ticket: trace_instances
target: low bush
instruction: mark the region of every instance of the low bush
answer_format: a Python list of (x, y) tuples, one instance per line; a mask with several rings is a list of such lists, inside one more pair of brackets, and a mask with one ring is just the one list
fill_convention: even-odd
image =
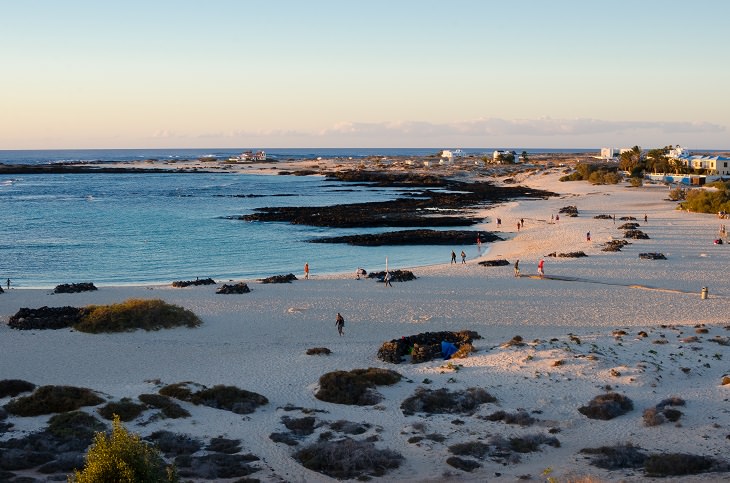
[(451, 466), (466, 472), (470, 472), (482, 466), (481, 464), (475, 461), (471, 460), (462, 459), (457, 456), (452, 456), (446, 459), (446, 463)]
[(529, 426), (535, 423), (535, 418), (531, 417), (527, 412), (522, 410), (512, 414), (510, 414), (500, 410), (487, 416), (486, 419), (490, 421), (502, 421), (507, 424), (514, 425), (519, 425), (524, 427)]
[(184, 418), (192, 415), (186, 410), (166, 396), (158, 394), (141, 394), (137, 398), (147, 405), (161, 410), (162, 413), (165, 417), (173, 419)]
[(229, 454), (235, 454), (241, 451), (242, 448), (240, 440), (236, 440), (220, 437), (211, 438), (209, 445), (205, 449), (208, 451)]
[(337, 441), (321, 441), (308, 446), (295, 453), (294, 457), (306, 468), (339, 479), (367, 479), (371, 477), (379, 477), (385, 475), (388, 470), (398, 468), (403, 460), (402, 455), (389, 449), (377, 449), (373, 443), (356, 441), (349, 438)]
[(470, 442), (458, 443), (447, 447), (450, 453), (460, 456), (469, 456), (481, 459), (488, 455), (490, 448), (488, 444), (478, 441), (472, 441)]
[(668, 476), (675, 476), (695, 474), (701, 473), (709, 471), (716, 465), (716, 461), (712, 458), (699, 455), (676, 453), (671, 453), (667, 454), (655, 454), (648, 456), (644, 464), (644, 469), (647, 476), (657, 476), (661, 477)]
[(612, 470), (632, 468), (639, 468), (643, 466), (647, 456), (639, 450), (639, 448), (629, 443), (609, 447), (605, 446), (596, 448), (585, 448), (580, 450), (580, 453), (585, 454), (592, 455), (590, 462), (591, 465), (608, 470)]
[(535, 452), (540, 450), (540, 445), (546, 444), (553, 447), (560, 447), (560, 443), (558, 439), (552, 436), (548, 436), (538, 433), (536, 434), (526, 435), (519, 437), (513, 437), (509, 439), (509, 448), (513, 451), (519, 453), (526, 453)]
[(626, 413), (633, 409), (633, 402), (626, 396), (616, 393), (608, 393), (594, 397), (586, 406), (581, 407), (577, 410), (582, 414), (591, 419), (609, 420)]
[(329, 424), (330, 429), (334, 431), (346, 434), (354, 435), (358, 435), (367, 432), (371, 425), (366, 423), (357, 423), (349, 421), (343, 420), (339, 420)]
[(30, 392), (35, 389), (36, 385), (27, 381), (22, 380), (18, 379), (5, 379), (0, 381), (0, 398), (9, 397), (7, 396), (14, 397), (25, 392)]
[(154, 432), (145, 439), (152, 443), (163, 453), (168, 457), (174, 457), (182, 455), (191, 455), (202, 449), (203, 445), (200, 441), (187, 435), (162, 430)]
[(130, 299), (122, 303), (102, 306), (87, 306), (80, 322), (74, 325), (75, 329), (84, 332), (94, 333), (111, 332), (124, 332), (142, 329), (149, 331), (183, 326), (193, 328), (199, 326), (202, 322), (194, 313), (181, 307), (156, 299), (149, 300), (137, 299)]
[(314, 431), (316, 422), (316, 418), (309, 416), (301, 418), (292, 418), (285, 416), (281, 418), (282, 423), (288, 430), (296, 435), (300, 436), (311, 435)]
[(256, 408), (262, 405), (268, 404), (268, 399), (262, 395), (249, 391), (238, 388), (234, 386), (216, 385), (216, 386), (198, 391), (192, 395), (191, 402), (197, 405), (203, 405), (214, 408), (227, 410), (237, 414), (249, 414), (254, 412)]
[(416, 413), (447, 414), (471, 414), (483, 403), (495, 402), (496, 398), (492, 396), (483, 389), (474, 387), (461, 391), (456, 391), (452, 392), (445, 388), (434, 390), (418, 387), (414, 394), (403, 401), (401, 405), (401, 409), (404, 415), (412, 415)]
[(65, 439), (70, 438), (77, 440), (86, 440), (90, 442), (96, 432), (105, 430), (105, 425), (95, 417), (83, 411), (70, 411), (52, 416), (49, 420), (47, 431), (54, 436)]
[(104, 433), (97, 433), (95, 439), (86, 456), (86, 463), (82, 471), (75, 471), (73, 475), (69, 476), (69, 482), (75, 483), (121, 482), (151, 482), (178, 481), (173, 468), (167, 467), (158, 450), (142, 442), (138, 435), (127, 432), (119, 420), (115, 417), (111, 434), (108, 436)]
[(350, 371), (336, 371), (324, 374), (319, 380), (319, 390), (314, 396), (321, 400), (332, 403), (363, 406), (376, 404), (382, 400), (382, 396), (375, 390), (375, 386), (384, 385), (391, 385), (399, 382), (402, 376), (397, 372), (385, 369), (373, 368), (357, 369)]
[(89, 389), (70, 386), (41, 386), (30, 395), (18, 398), (10, 401), (3, 407), (10, 413), (19, 416), (34, 416), (73, 411), (85, 406), (95, 406), (104, 402), (104, 400)]
[(129, 398), (124, 398), (117, 402), (109, 402), (96, 410), (104, 418), (108, 420), (113, 420), (115, 416), (118, 416), (120, 420), (125, 422), (130, 421), (138, 417), (145, 409), (144, 405), (132, 402)]

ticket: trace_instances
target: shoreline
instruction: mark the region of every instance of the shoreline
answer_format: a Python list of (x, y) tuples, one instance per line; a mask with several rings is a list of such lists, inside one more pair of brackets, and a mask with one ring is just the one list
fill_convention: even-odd
[[(482, 210), (480, 214), (503, 218), (502, 232), (510, 239), (490, 244), (488, 253), (463, 265), (444, 263), (408, 268), (419, 278), (387, 287), (347, 272), (284, 284), (254, 285), (246, 295), (216, 295), (212, 286), (174, 288), (168, 285), (109, 287), (94, 292), (49, 295), (47, 290), (19, 289), (0, 294), (0, 316), (4, 321), (21, 306), (105, 304), (135, 298), (157, 298), (188, 308), (204, 320), (201, 328), (94, 335), (71, 331), (18, 331), (0, 326), (0, 346), (7, 378), (19, 378), (38, 384), (64, 384), (92, 388), (112, 401), (158, 391), (160, 385), (189, 381), (208, 386), (231, 385), (267, 396), (270, 403), (245, 417), (184, 402), (192, 417), (178, 420), (156, 418), (152, 409), (124, 426), (144, 436), (165, 429), (206, 441), (219, 436), (240, 440), (243, 450), (261, 458), (252, 477), (267, 481), (336, 481), (298, 464), (291, 454), (330, 430), (335, 440), (374, 438), (376, 447), (396, 450), (405, 457), (400, 467), (372, 481), (518, 481), (526, 475), (539, 482), (546, 472), (559, 480), (588, 474), (600, 481), (644, 482), (647, 477), (638, 469), (605, 470), (591, 465), (580, 449), (632, 442), (647, 453), (691, 453), (723, 459), (729, 428), (726, 403), (729, 387), (721, 384), (730, 355), (729, 347), (716, 342), (730, 336), (726, 309), (730, 291), (730, 275), (725, 268), (728, 247), (711, 244), (718, 225), (715, 216), (678, 212), (664, 199), (665, 186), (593, 186), (583, 182), (559, 183), (557, 170), (549, 174), (529, 173), (520, 181), (537, 188), (551, 187), (561, 196), (545, 201), (521, 200)], [(484, 338), (474, 342), (475, 352), (465, 359), (394, 365), (380, 361), (375, 354), (382, 342), (418, 333), (463, 329), (476, 331)], [(320, 376), (329, 371), (376, 367), (399, 371), (408, 381), (377, 389), (385, 398), (376, 406), (349, 406), (323, 402), (314, 397)], [(561, 446), (542, 445), (538, 452), (519, 454), (520, 461), (501, 461), (490, 456), (464, 458), (482, 465), (469, 473), (446, 464), (454, 445), (537, 434), (556, 436)], [(419, 387), (455, 391), (480, 386), (498, 399), (483, 405), (473, 414), (404, 415), (399, 406)], [(576, 410), (608, 388), (633, 400), (633, 411), (609, 421), (590, 420)], [(633, 241), (618, 253), (601, 252), (604, 243), (623, 237), (619, 225), (593, 216), (612, 213), (635, 216), (650, 239)], [(643, 425), (642, 411), (674, 396), (686, 401), (679, 424)], [(287, 432), (283, 417), (302, 418), (312, 414), (318, 425), (311, 436), (297, 436), (294, 448), (271, 440), (269, 434)], [(44, 428), (49, 416), (8, 419), (17, 426), (0, 440)], [(536, 421), (525, 427), (487, 419), (500, 410), (511, 414), (523, 409)], [(370, 424), (363, 436), (348, 436), (327, 428), (339, 420)], [(547, 279), (536, 278), (537, 261), (549, 253), (585, 250), (588, 258), (545, 258)], [(514, 278), (511, 267), (481, 267), (478, 260), (502, 258), (512, 263), (519, 256), (523, 277)], [(727, 472), (664, 479), (668, 482), (726, 480)], [(550, 215), (566, 205), (576, 205), (580, 215), (551, 224)], [(311, 347), (330, 347), (330, 356), (308, 356), (304, 352)], [(338, 336), (334, 324), (338, 311), (345, 317), (345, 337)], [(640, 260), (640, 252), (663, 252), (668, 260)], [(524, 346), (505, 345), (518, 334), (524, 339)], [(700, 298), (700, 288), (709, 286), (709, 299)], [(513, 226), (522, 217), (526, 227), (518, 232)], [(306, 409), (286, 411), (287, 405)]]

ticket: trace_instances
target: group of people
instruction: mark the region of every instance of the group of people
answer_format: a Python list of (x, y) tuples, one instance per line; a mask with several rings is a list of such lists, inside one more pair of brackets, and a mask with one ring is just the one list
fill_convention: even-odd
[[(452, 250), (451, 253), (451, 264), (455, 264), (457, 263), (456, 254), (454, 250)], [(466, 253), (462, 250), (460, 255), (461, 257), (461, 263), (464, 264), (466, 263)]]

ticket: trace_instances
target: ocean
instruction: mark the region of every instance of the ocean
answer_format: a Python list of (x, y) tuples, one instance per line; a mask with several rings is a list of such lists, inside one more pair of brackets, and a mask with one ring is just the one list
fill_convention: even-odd
[[(465, 250), (469, 259), (479, 256), (487, 247), (435, 246), (359, 247), (337, 244), (315, 244), (307, 241), (317, 237), (388, 231), (384, 229), (337, 229), (275, 223), (248, 222), (227, 218), (250, 213), (259, 206), (312, 206), (388, 200), (399, 196), (404, 190), (328, 181), (320, 177), (276, 176), (224, 173), (169, 173), (121, 174), (62, 174), (0, 175), (0, 281), (10, 277), (13, 286), (21, 288), (50, 288), (62, 283), (92, 282), (98, 286), (160, 283), (211, 277), (218, 281), (247, 280), (291, 273), (301, 277), (304, 263), (309, 262), (311, 275), (353, 272), (360, 266), (368, 271), (384, 270), (386, 256), (392, 269), (448, 262), (451, 250)], [(0, 151), (0, 164), (40, 164), (64, 162), (123, 161), (146, 159), (194, 159), (208, 154), (226, 158), (243, 150), (138, 149), (132, 150)], [(414, 156), (437, 153), (435, 149), (267, 149), (270, 158), (282, 160), (323, 157)], [(488, 149), (464, 152), (488, 153)]]

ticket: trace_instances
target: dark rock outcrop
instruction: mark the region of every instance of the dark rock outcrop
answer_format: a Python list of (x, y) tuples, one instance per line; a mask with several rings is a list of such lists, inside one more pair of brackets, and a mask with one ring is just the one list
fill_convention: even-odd
[(489, 232), (481, 232), (466, 230), (438, 230), (421, 229), (417, 230), (406, 230), (374, 234), (365, 234), (320, 238), (308, 240), (313, 243), (345, 243), (358, 246), (407, 245), (467, 245), (476, 244), (478, 239), (483, 243), (501, 240), (499, 236)]
[(290, 283), (293, 281), (298, 280), (296, 276), (290, 273), (286, 275), (277, 275), (258, 280), (263, 284), (274, 283)]
[(649, 236), (642, 231), (640, 230), (627, 230), (626, 232), (625, 230), (624, 238), (633, 239), (649, 239)]
[(97, 290), (93, 283), (73, 283), (69, 284), (63, 284), (57, 285), (54, 289), (53, 293), (57, 294), (66, 293), (77, 293), (87, 291), (93, 291)]
[(479, 219), (464, 214), (464, 210), (486, 204), (493, 204), (517, 198), (545, 198), (556, 195), (554, 193), (517, 186), (512, 187), (498, 186), (482, 182), (466, 182), (426, 175), (375, 172), (358, 170), (330, 174), (338, 180), (352, 182), (366, 182), (377, 186), (425, 188), (421, 191), (410, 193), (394, 200), (380, 202), (347, 204), (330, 206), (288, 207), (267, 207), (257, 209), (255, 213), (231, 218), (249, 221), (284, 222), (314, 226), (341, 227), (405, 227), (468, 226), (478, 223)]
[(627, 222), (618, 227), (618, 229), (623, 230), (634, 230), (640, 227), (640, 223), (631, 222)]
[(510, 262), (504, 259), (497, 259), (495, 260), (487, 260), (478, 262), (479, 265), (484, 266), (492, 267), (495, 266), (505, 266), (510, 265)]
[(241, 282), (234, 284), (225, 284), (216, 290), (216, 294), (240, 294), (249, 293), (250, 289), (246, 283)]
[(560, 208), (559, 213), (565, 215), (569, 217), (577, 217), (578, 215), (578, 210), (576, 206), (574, 205), (570, 205), (562, 208)]
[(411, 355), (411, 360), (413, 363), (424, 362), (432, 359), (441, 357), (441, 341), (449, 342), (459, 347), (465, 344), (470, 344), (477, 339), (481, 339), (481, 337), (477, 332), (465, 330), (458, 332), (428, 332), (410, 336), (406, 336), (383, 343), (378, 351), (377, 357), (386, 362), (397, 364), (401, 363), (406, 355)]
[(49, 307), (45, 306), (37, 309), (22, 308), (8, 320), (8, 325), (12, 328), (21, 330), (44, 329), (57, 329), (68, 328), (79, 322), (84, 314), (84, 309), (67, 306), (63, 307)]
[(606, 243), (602, 251), (609, 252), (616, 252), (621, 251), (621, 248), (625, 246), (630, 244), (630, 242), (623, 240), (611, 240)]
[(640, 253), (639, 256), (640, 259), (661, 260), (666, 260), (666, 256), (664, 254), (660, 253)]
[(557, 257), (564, 258), (578, 258), (585, 257), (589, 256), (582, 251), (575, 251), (577, 252), (573, 252), (561, 253), (557, 254)]
[(197, 279), (193, 281), (173, 281), (172, 284), (173, 287), (181, 288), (190, 286), (207, 285), (214, 285), (217, 283), (211, 278), (201, 279)]
[[(402, 282), (414, 280), (417, 278), (411, 271), (405, 270), (389, 270), (390, 278), (390, 282)], [(366, 276), (369, 278), (375, 278), (379, 281), (383, 283), (385, 275), (385, 271), (378, 272), (371, 272)]]

